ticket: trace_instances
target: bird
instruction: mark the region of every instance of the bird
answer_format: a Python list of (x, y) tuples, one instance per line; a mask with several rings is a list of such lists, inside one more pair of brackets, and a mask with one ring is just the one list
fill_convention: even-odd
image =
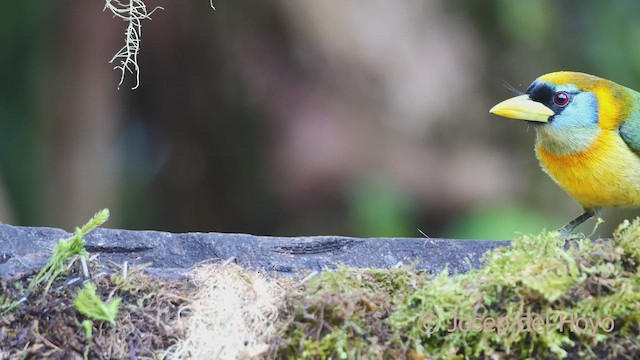
[(559, 71), (543, 75), (534, 80), (525, 93), (502, 101), (490, 109), (490, 113), (507, 118), (524, 120), (532, 124), (536, 134), (534, 149), (542, 169), (562, 189), (582, 207), (582, 213), (559, 229), (570, 234), (581, 224), (592, 217), (602, 208), (631, 208), (640, 207), (640, 93), (609, 80), (585, 73), (568, 71)]

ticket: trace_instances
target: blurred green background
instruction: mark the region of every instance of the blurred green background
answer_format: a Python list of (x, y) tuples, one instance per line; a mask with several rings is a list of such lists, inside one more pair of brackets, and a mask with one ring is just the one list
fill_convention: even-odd
[[(12, 224), (71, 228), (106, 206), (113, 211), (109, 227), (179, 231), (211, 231), (282, 235), (418, 236), (496, 239), (510, 238), (515, 233), (557, 228), (580, 213), (580, 208), (541, 172), (533, 153), (533, 131), (525, 124), (489, 115), (488, 108), (512, 94), (504, 84), (523, 90), (540, 74), (558, 70), (584, 71), (640, 90), (640, 1), (512, 1), (508, 0), (342, 1), (334, 0), (216, 1), (217, 11), (210, 10), (208, 1), (147, 1), (148, 7), (163, 6), (142, 28), (140, 87), (132, 92), (133, 76), (118, 90), (119, 73), (108, 62), (123, 44), (126, 23), (103, 11), (103, 1), (35, 0), (4, 3), (0, 15), (0, 221)], [(606, 211), (600, 233), (607, 234), (624, 218), (636, 217), (638, 211)], [(589, 234), (595, 221), (590, 221), (579, 229)]]

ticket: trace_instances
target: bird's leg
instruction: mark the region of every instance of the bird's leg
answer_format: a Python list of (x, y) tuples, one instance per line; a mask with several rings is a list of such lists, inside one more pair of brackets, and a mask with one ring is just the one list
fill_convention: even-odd
[(595, 215), (595, 211), (590, 209), (584, 209), (584, 212), (580, 215), (561, 228), (560, 231), (570, 233), (577, 227), (584, 222)]

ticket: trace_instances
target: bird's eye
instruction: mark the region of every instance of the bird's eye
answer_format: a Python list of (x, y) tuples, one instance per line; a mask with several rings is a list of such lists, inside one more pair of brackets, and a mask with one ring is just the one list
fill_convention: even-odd
[(562, 91), (563, 92), (559, 92), (554, 95), (553, 100), (554, 104), (560, 107), (562, 107), (566, 106), (569, 102), (570, 98), (568, 94), (566, 92)]

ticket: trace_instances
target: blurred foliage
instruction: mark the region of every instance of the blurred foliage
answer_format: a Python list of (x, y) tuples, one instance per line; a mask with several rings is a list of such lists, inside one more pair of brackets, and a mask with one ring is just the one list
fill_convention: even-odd
[(347, 201), (350, 207), (348, 221), (353, 227), (352, 235), (362, 237), (414, 237), (418, 235), (418, 231), (415, 227), (416, 221), (416, 207), (409, 195), (403, 193), (397, 188), (376, 179), (366, 179), (354, 186)]
[(511, 239), (516, 235), (521, 234), (525, 235), (538, 233), (544, 230), (554, 230), (565, 224), (560, 224), (564, 219), (555, 219), (538, 212), (532, 210), (527, 206), (508, 203), (498, 203), (474, 208), (470, 211), (457, 217), (448, 227), (443, 234), (447, 237), (461, 239), (478, 239), (485, 240), (500, 239), (504, 240)]
[[(214, 13), (206, 2), (160, 4), (167, 8), (143, 25), (140, 61), (142, 86), (134, 92), (116, 89), (118, 74), (106, 63), (121, 45), (124, 24), (103, 13), (101, 3), (84, 6), (67, 0), (56, 7), (42, 0), (4, 4), (0, 23), (0, 221), (30, 225), (70, 226), (84, 212), (108, 206), (114, 210), (113, 226), (178, 231), (233, 231), (284, 235), (334, 233), (358, 236), (415, 236), (418, 228), (429, 235), (474, 238), (509, 238), (517, 231), (525, 233), (554, 228), (575, 216), (577, 207), (535, 165), (532, 132), (517, 124), (492, 118), (486, 109), (509, 94), (504, 82), (522, 90), (536, 77), (550, 71), (567, 69), (592, 73), (640, 90), (640, 3), (633, 1), (557, 1), (461, 0), (399, 5), (377, 0), (362, 10), (347, 4), (236, 1), (218, 4)], [(73, 157), (93, 152), (98, 141), (110, 151), (89, 167)], [(83, 106), (94, 106), (97, 117), (111, 122), (92, 125), (86, 117), (67, 122)], [(607, 212), (606, 233), (627, 213)], [(105, 53), (104, 61), (77, 56), (81, 51)], [(375, 172), (391, 181), (383, 182), (361, 175)], [(108, 35), (97, 41), (91, 27), (106, 26), (97, 30)], [(79, 123), (91, 125), (75, 132)], [(94, 134), (108, 132), (99, 141)], [(105, 193), (92, 198), (92, 191)]]
[(0, 75), (0, 139), (0, 172), (2, 176), (0, 183), (0, 190), (5, 201), (10, 201), (10, 214), (1, 214), (10, 217), (15, 216), (23, 222), (38, 223), (41, 219), (39, 204), (42, 200), (42, 194), (39, 190), (43, 175), (44, 165), (40, 156), (42, 150), (42, 126), (35, 103), (38, 95), (38, 83), (42, 64), (45, 60), (46, 47), (44, 33), (52, 12), (53, 4), (47, 1), (30, 1), (28, 2), (14, 2), (3, 4), (3, 9), (0, 13)]

